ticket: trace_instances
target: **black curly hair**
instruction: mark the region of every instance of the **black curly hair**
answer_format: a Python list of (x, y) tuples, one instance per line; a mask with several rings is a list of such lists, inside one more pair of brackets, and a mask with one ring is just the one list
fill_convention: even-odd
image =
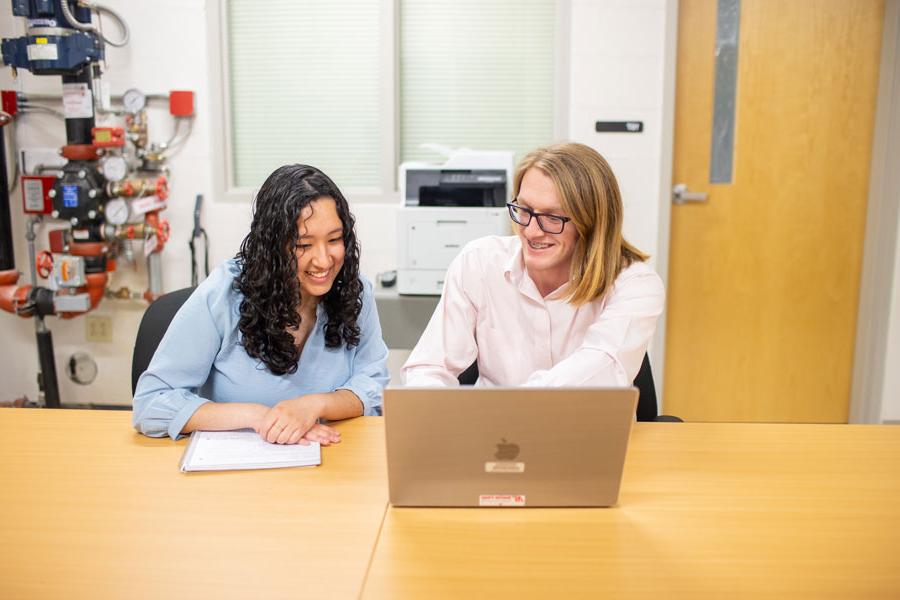
[(273, 374), (280, 375), (297, 372), (300, 351), (290, 330), (299, 328), (301, 319), (299, 313), (301, 294), (294, 251), (298, 238), (297, 223), (303, 209), (315, 200), (325, 197), (333, 198), (342, 223), (345, 252), (344, 262), (329, 291), (321, 300), (328, 318), (325, 328), (326, 348), (338, 348), (344, 342), (348, 348), (359, 345), (360, 331), (357, 320), (362, 307), (362, 284), (359, 278), (359, 247), (354, 230), (355, 220), (343, 195), (331, 179), (315, 167), (295, 164), (280, 167), (269, 176), (257, 193), (250, 232), (243, 241), (237, 255), (240, 271), (234, 282), (234, 288), (244, 296), (240, 306), (239, 328), (243, 346), (249, 355), (262, 361)]

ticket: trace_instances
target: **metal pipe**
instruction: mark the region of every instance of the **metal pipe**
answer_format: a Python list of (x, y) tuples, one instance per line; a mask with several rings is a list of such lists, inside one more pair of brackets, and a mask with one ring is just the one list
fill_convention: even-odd
[(54, 355), (52, 332), (44, 327), (42, 318), (37, 317), (35, 322), (39, 322), (41, 327), (36, 332), (40, 369), (39, 380), (39, 387), (44, 397), (44, 405), (48, 408), (60, 408), (61, 404)]
[(58, 118), (64, 119), (65, 117), (61, 111), (42, 105), (28, 103), (21, 106), (20, 112), (24, 114), (37, 112), (49, 114)]
[(32, 168), (32, 173), (39, 174), (49, 171), (63, 172), (63, 167), (60, 165), (52, 165), (38, 164)]
[[(58, 102), (62, 101), (62, 96), (57, 94), (26, 93), (24, 94), (20, 94), (20, 102), (37, 101), (51, 101)], [(155, 93), (147, 94), (145, 96), (148, 101), (169, 101), (169, 94)], [(111, 101), (122, 102), (123, 95), (111, 95), (110, 97)]]
[(149, 294), (154, 300), (162, 295), (162, 269), (161, 254), (158, 252), (154, 252), (147, 256)]
[[(83, 3), (88, 6), (96, 12), (99, 26), (97, 33), (104, 42), (115, 47), (123, 47), (129, 42), (130, 36), (129, 28), (126, 22), (120, 14), (107, 6), (91, 2), (84, 1)], [(123, 37), (119, 41), (114, 41), (105, 36), (102, 31), (101, 13), (106, 13), (115, 19)]]
[(43, 219), (39, 216), (32, 216), (27, 220), (26, 229), (26, 238), (28, 245), (30, 269), (29, 269), (31, 285), (34, 287), (38, 286), (37, 280), (36, 261), (36, 243), (35, 245), (36, 235), (35, 231), (36, 225)]
[[(191, 135), (194, 121), (194, 116), (188, 117), (176, 117), (176, 124), (175, 131), (172, 138), (163, 145), (162, 155), (167, 158), (171, 156)], [(187, 122), (187, 131), (179, 135), (180, 125), (179, 127), (180, 122), (186, 120)]]

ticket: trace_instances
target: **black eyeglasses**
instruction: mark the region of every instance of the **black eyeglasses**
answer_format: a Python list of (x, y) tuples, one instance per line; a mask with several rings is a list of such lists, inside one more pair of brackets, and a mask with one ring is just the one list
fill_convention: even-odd
[(544, 213), (537, 213), (530, 209), (514, 203), (507, 203), (510, 217), (514, 222), (526, 228), (530, 224), (532, 217), (536, 217), (539, 228), (546, 233), (553, 234), (559, 234), (563, 232), (565, 223), (572, 220), (568, 217)]

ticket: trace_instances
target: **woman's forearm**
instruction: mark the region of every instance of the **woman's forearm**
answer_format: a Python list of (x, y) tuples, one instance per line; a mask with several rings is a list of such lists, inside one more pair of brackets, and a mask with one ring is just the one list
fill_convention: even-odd
[(223, 431), (247, 428), (257, 429), (263, 417), (269, 409), (266, 405), (251, 403), (227, 403), (207, 402), (200, 406), (193, 414), (180, 432), (186, 434), (196, 430)]
[(359, 416), (363, 414), (364, 409), (361, 401), (352, 391), (345, 389), (340, 389), (330, 393), (316, 394), (322, 398), (323, 403), (320, 412), (320, 417), (332, 421), (340, 420)]

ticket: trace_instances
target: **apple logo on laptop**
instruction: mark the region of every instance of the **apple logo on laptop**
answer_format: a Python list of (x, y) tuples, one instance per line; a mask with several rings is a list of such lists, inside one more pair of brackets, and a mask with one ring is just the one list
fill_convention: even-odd
[(501, 461), (512, 461), (518, 456), (520, 449), (518, 445), (514, 443), (510, 443), (504, 438), (502, 438), (500, 443), (497, 444), (497, 450), (494, 457)]

